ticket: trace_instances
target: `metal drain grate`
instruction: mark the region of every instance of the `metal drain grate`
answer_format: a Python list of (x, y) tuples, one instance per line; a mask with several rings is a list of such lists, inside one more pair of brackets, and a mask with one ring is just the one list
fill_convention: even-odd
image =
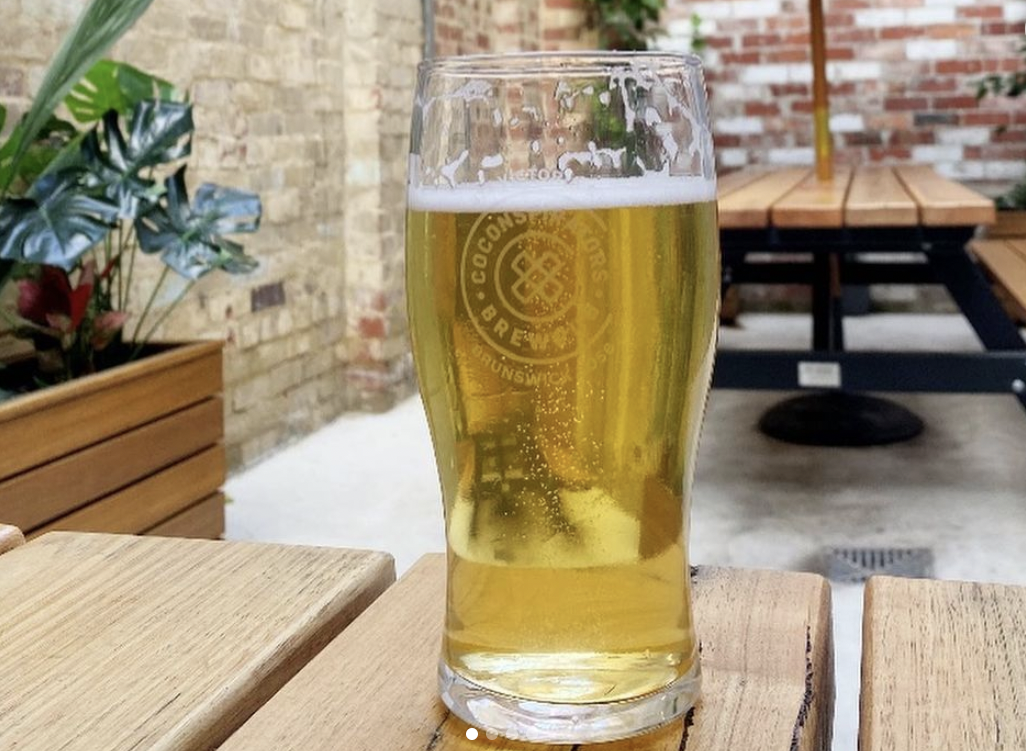
[(830, 548), (825, 551), (826, 575), (831, 581), (847, 583), (857, 583), (864, 582), (872, 575), (884, 575), (914, 578), (928, 578), (932, 576), (933, 566), (933, 554), (930, 548)]

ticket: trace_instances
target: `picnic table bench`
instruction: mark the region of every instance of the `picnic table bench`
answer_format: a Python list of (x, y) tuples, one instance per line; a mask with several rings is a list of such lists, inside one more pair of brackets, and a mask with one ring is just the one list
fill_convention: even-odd
[[(993, 201), (922, 166), (839, 166), (831, 182), (819, 182), (811, 169), (747, 170), (728, 175), (719, 182), (719, 207), (724, 287), (743, 283), (806, 284), (813, 288), (813, 331), (812, 351), (719, 350), (713, 386), (724, 388), (787, 390), (831, 388), (860, 391), (995, 393), (1014, 394), (1026, 409), (1026, 345), (1016, 325), (998, 302), (984, 273), (967, 248), (978, 226), (995, 221)], [(943, 284), (985, 348), (984, 353), (845, 351), (841, 286), (881, 284)], [(1018, 282), (1015, 288), (1026, 291), (1022, 276), (1025, 266), (1001, 276)], [(881, 254), (913, 254), (914, 260), (881, 259)], [(994, 256), (985, 250), (978, 254), (985, 263)]]
[[(117, 749), (267, 751), (553, 751), (557, 748), (468, 735), (468, 726), (449, 715), (437, 696), (435, 676), (444, 605), (445, 560), (441, 555), (426, 556), (394, 586), (390, 557), (369, 551), (55, 532), (24, 544), (17, 531), (0, 526), (0, 748), (24, 751), (105, 751)], [(1026, 746), (1026, 704), (1020, 698), (1026, 679), (1026, 588), (877, 578), (867, 588), (861, 739), (863, 751), (1018, 751)], [(595, 746), (597, 751), (829, 751), (834, 687), (829, 585), (817, 575), (699, 567), (694, 574), (695, 611), (704, 677), (702, 699), (686, 717), (646, 736)]]
[(1026, 323), (1026, 233), (1022, 236), (994, 237), (990, 236), (986, 239), (974, 240), (969, 246), (978, 260), (987, 270), (1006, 298), (1006, 308), (1018, 323)]

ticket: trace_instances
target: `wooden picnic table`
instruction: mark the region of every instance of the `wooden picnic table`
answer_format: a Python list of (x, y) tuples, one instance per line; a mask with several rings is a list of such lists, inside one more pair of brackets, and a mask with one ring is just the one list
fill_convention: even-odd
[[(445, 561), (441, 555), (426, 556), (395, 585), (389, 556), (366, 551), (54, 532), (25, 544), (12, 529), (0, 528), (0, 747), (25, 751), (203, 750), (242, 751), (555, 751), (557, 747), (516, 743), (481, 733), (471, 741), (465, 724), (450, 716), (437, 695), (436, 670), (444, 604)], [(878, 578), (867, 589), (861, 734), (864, 751), (1018, 751), (1026, 746), (1026, 709), (1020, 693), (1026, 682), (1026, 588)], [(688, 717), (647, 735), (593, 747), (600, 751), (829, 751), (834, 687), (829, 585), (813, 574), (698, 568), (694, 575), (695, 618), (701, 642), (704, 694)]]
[[(720, 179), (718, 194), (724, 287), (743, 283), (806, 284), (813, 288), (813, 339), (811, 352), (721, 350), (718, 354), (714, 387), (783, 390), (830, 387), (854, 391), (914, 391), (1015, 394), (1026, 409), (1026, 393), (1013, 387), (1026, 381), (1026, 343), (996, 298), (989, 283), (966, 247), (978, 226), (994, 223), (995, 209), (992, 200), (940, 175), (927, 166), (838, 166), (831, 182), (819, 182), (811, 168), (739, 171)], [(903, 352), (846, 352), (840, 291), (844, 285), (943, 284), (987, 350), (979, 353)], [(909, 260), (896, 261), (881, 254), (912, 254)], [(803, 367), (803, 363), (817, 363), (817, 368)]]

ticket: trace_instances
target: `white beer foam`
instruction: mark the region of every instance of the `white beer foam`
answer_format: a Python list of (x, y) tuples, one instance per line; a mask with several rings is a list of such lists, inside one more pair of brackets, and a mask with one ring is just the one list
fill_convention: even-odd
[(462, 184), (455, 187), (410, 187), (408, 196), (410, 209), (420, 211), (463, 213), (483, 213), (495, 211), (553, 211), (675, 205), (713, 201), (716, 196), (716, 181), (700, 177), (658, 174), (638, 177), (616, 178), (576, 178), (568, 182), (562, 180), (542, 181), (509, 181), (478, 184)]

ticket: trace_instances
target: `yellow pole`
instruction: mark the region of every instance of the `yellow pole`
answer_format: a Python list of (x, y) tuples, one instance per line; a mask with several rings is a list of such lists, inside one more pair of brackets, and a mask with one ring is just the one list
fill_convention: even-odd
[(828, 90), (826, 75), (826, 50), (822, 0), (809, 0), (811, 27), (810, 31), (813, 72), (813, 105), (815, 145), (816, 173), (819, 180), (828, 181), (833, 179), (832, 146), (829, 128), (829, 113)]

